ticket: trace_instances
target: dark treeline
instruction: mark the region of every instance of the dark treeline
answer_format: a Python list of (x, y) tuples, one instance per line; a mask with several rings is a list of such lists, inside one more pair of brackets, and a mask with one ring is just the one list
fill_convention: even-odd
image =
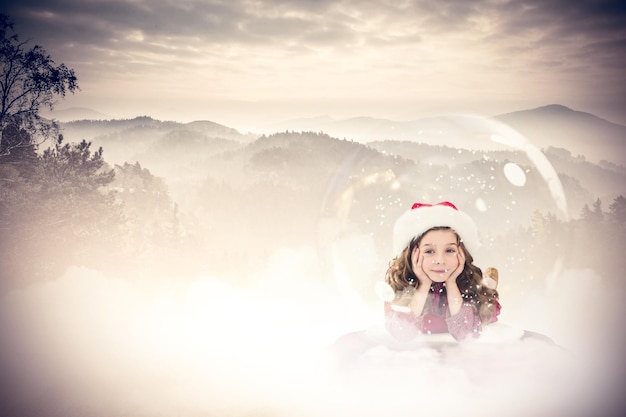
[[(65, 143), (60, 136), (53, 145), (42, 152), (36, 152), (35, 145), (21, 146), (19, 151), (0, 155), (0, 270), (2, 274), (2, 289), (11, 288), (56, 277), (69, 265), (84, 265), (96, 268), (106, 268), (123, 260), (141, 256), (144, 245), (157, 246), (165, 242), (175, 241), (177, 235), (175, 207), (162, 180), (156, 178), (138, 164), (111, 167), (104, 161), (102, 148), (93, 151), (89, 142)], [(24, 130), (6, 129), (2, 133), (2, 148), (6, 149), (17, 134), (23, 140), (29, 136)]]

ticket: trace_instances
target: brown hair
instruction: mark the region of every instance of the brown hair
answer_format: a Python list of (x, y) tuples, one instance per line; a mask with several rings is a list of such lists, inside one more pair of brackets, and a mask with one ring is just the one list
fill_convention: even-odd
[[(497, 291), (488, 287), (483, 284), (483, 277), (481, 269), (473, 264), (473, 258), (455, 231), (458, 247), (465, 253), (465, 264), (463, 270), (456, 280), (458, 286), (464, 300), (476, 306), (482, 321), (487, 323), (493, 315), (495, 307), (493, 302), (499, 299), (499, 295)], [(435, 230), (453, 230), (448, 227), (436, 227), (429, 229), (419, 236), (413, 239), (407, 247), (395, 258), (390, 263), (384, 279), (392, 288), (397, 296), (408, 287), (412, 287), (417, 288), (420, 284), (418, 279), (412, 269), (411, 255), (415, 247), (419, 245), (421, 238), (430, 231)]]

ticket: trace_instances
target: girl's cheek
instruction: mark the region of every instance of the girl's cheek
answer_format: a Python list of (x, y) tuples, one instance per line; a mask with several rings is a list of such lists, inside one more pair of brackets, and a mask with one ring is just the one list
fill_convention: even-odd
[(460, 263), (459, 259), (456, 253), (455, 254), (451, 254), (448, 258), (448, 260), (449, 264), (454, 266), (455, 268)]

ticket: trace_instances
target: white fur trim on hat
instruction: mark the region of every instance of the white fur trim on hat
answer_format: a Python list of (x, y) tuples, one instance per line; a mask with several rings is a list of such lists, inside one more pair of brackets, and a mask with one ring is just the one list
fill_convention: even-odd
[(467, 249), (471, 253), (480, 247), (477, 226), (470, 216), (456, 209), (450, 203), (440, 204), (434, 205), (427, 205), (415, 204), (416, 208), (412, 208), (401, 215), (395, 222), (393, 232), (393, 251), (396, 256), (400, 254), (410, 243), (412, 239), (421, 235), (428, 230), (434, 227), (446, 226), (451, 228), (457, 233)]

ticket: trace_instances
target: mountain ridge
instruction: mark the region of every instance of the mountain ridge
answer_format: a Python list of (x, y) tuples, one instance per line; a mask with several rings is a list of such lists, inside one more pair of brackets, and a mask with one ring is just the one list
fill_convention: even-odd
[(600, 122), (622, 127), (626, 127), (626, 126), (613, 122), (595, 115), (591, 113), (572, 109), (566, 106), (559, 104), (550, 104), (548, 105), (542, 106), (531, 109), (521, 110), (495, 115), (494, 118), (505, 118), (516, 115), (528, 115), (540, 112), (548, 113), (555, 117), (570, 117), (577, 116), (595, 122)]
[(147, 116), (140, 116), (132, 119), (90, 120), (81, 120), (63, 123), (62, 126), (70, 131), (81, 125), (92, 125), (92, 131), (115, 130), (112, 125), (133, 125), (150, 124), (154, 126), (168, 126), (172, 129), (186, 129), (207, 135), (248, 142), (262, 135), (289, 131), (300, 132), (323, 132), (333, 137), (358, 141), (363, 143), (385, 140), (400, 140), (470, 149), (496, 150), (498, 145), (491, 140), (492, 135), (513, 135), (520, 134), (539, 149), (560, 148), (568, 150), (575, 156), (580, 156), (594, 162), (604, 161), (626, 166), (626, 126), (620, 125), (586, 112), (575, 110), (560, 104), (549, 105), (486, 117), (464, 114), (447, 114), (400, 121), (364, 116), (341, 119), (335, 119), (327, 115), (317, 117), (294, 119), (274, 126), (272, 132), (242, 134), (236, 129), (208, 120), (201, 120), (185, 123), (170, 121), (160, 121)]
[(434, 145), (446, 145), (464, 148), (483, 148), (493, 146), (489, 138), (492, 134), (521, 134), (532, 144), (541, 149), (551, 148), (562, 148), (595, 162), (607, 161), (626, 166), (626, 127), (601, 118), (590, 113), (575, 110), (560, 104), (551, 104), (545, 106), (486, 117), (463, 114), (447, 114), (404, 121), (359, 117), (326, 121), (316, 126), (299, 124), (295, 122), (286, 122), (279, 127), (284, 130), (299, 130), (302, 126), (309, 130), (322, 131), (336, 137), (345, 137), (364, 142), (387, 140), (405, 140)]
[(536, 108), (498, 115), (494, 117), (515, 129), (540, 148), (556, 147), (566, 149), (573, 153), (595, 162), (608, 161), (626, 165), (626, 126), (616, 124), (589, 113), (573, 110), (565, 106), (553, 104)]

